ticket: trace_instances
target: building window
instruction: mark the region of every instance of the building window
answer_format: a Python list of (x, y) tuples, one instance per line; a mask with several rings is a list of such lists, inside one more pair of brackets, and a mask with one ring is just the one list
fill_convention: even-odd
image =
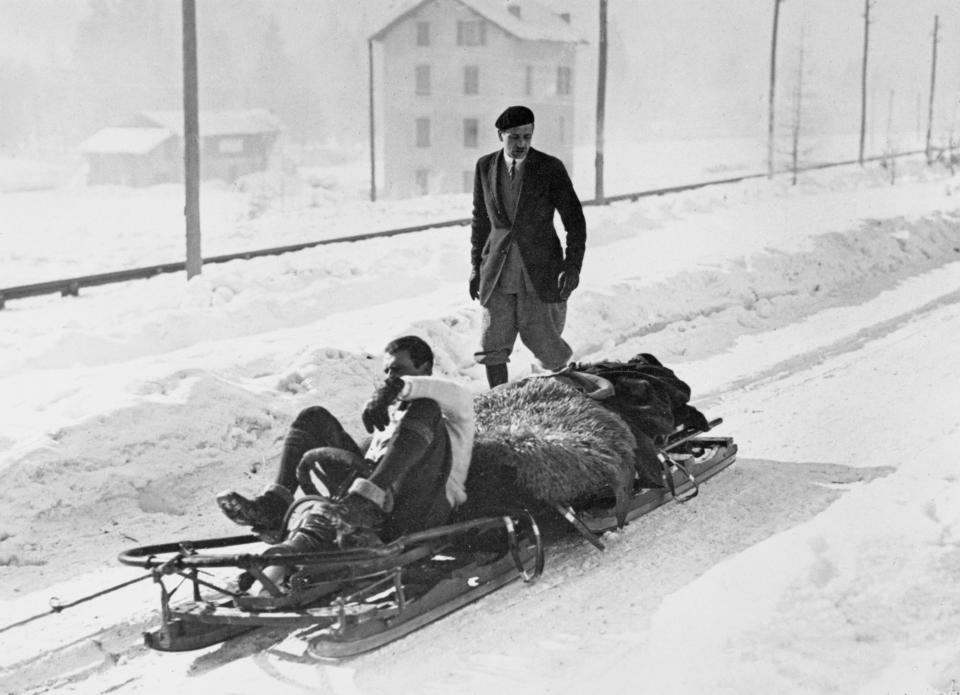
[(462, 20), (457, 22), (457, 45), (462, 46), (475, 46), (486, 45), (486, 40), (485, 22), (481, 20), (462, 21)]
[(425, 195), (429, 193), (429, 170), (425, 169), (419, 169), (415, 171), (415, 180), (417, 193), (420, 195)]
[(478, 147), (479, 133), (479, 121), (475, 118), (468, 118), (463, 120), (464, 134), (464, 147), (470, 148), (474, 148)]
[(464, 71), (464, 94), (469, 95), (474, 95), (479, 94), (479, 66), (465, 66)]
[(463, 172), (463, 193), (469, 193), (473, 192), (474, 180), (473, 182), (474, 172), (471, 170)]
[(571, 92), (571, 83), (572, 77), (570, 68), (560, 66), (557, 70), (557, 95), (569, 95)]
[(430, 118), (416, 118), (416, 147), (430, 147)]
[(525, 71), (525, 86), (524, 91), (526, 96), (531, 96), (533, 92), (533, 66), (527, 65)]
[(416, 46), (430, 46), (430, 23), (422, 21), (416, 23), (417, 31)]
[(430, 95), (430, 65), (417, 65), (415, 68), (416, 94), (421, 95)]
[(242, 138), (223, 138), (218, 140), (217, 149), (219, 154), (242, 154), (244, 150), (244, 143)]

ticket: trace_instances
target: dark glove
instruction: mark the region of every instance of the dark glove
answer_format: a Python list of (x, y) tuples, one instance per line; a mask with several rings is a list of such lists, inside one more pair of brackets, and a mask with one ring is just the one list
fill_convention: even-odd
[(383, 431), (390, 423), (388, 407), (398, 397), (404, 386), (403, 380), (399, 377), (388, 377), (383, 384), (376, 390), (374, 396), (366, 403), (362, 415), (362, 421), (367, 432), (372, 433), (375, 429)]
[(560, 297), (561, 301), (566, 301), (579, 284), (579, 272), (575, 269), (568, 269), (559, 273), (558, 280), (558, 288), (560, 292)]
[(469, 281), (469, 293), (472, 300), (479, 300), (479, 294), (480, 278), (478, 269), (474, 268), (471, 273)]

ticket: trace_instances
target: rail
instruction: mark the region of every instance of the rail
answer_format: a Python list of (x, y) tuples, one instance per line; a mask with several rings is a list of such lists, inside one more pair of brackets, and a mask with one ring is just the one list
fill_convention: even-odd
[[(174, 262), (136, 268), (61, 279), (0, 289), (0, 309), (4, 308), (7, 300), (59, 293), (63, 296), (78, 296), (81, 288), (148, 278), (161, 274), (185, 271), (186, 262)], [(372, 232), (208, 257), (203, 259), (203, 265), (289, 253), (329, 244), (360, 241), (423, 231), (438, 228), (469, 225), (471, 218), (463, 218), (387, 230)], [(603, 204), (689, 191), (717, 185), (724, 185), (767, 177), (767, 173), (755, 173), (688, 184), (679, 185), (605, 197)], [(797, 169), (798, 173), (842, 166), (859, 164), (859, 160), (847, 160), (805, 166)], [(889, 159), (925, 154), (925, 149), (865, 158), (864, 162), (883, 161)], [(793, 173), (792, 168), (776, 171), (776, 175)], [(598, 205), (598, 200), (587, 200), (583, 205)]]

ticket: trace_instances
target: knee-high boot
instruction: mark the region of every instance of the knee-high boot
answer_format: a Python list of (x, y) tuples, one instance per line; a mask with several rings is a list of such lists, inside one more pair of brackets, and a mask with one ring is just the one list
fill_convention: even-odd
[(506, 363), (501, 364), (491, 365), (486, 365), (486, 372), (488, 383), (490, 388), (493, 388), (498, 385), (506, 383), (508, 380), (508, 368)]

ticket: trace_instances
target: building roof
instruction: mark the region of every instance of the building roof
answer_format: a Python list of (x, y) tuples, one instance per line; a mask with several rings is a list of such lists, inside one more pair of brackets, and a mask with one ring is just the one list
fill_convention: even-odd
[(174, 135), (169, 129), (158, 127), (105, 127), (81, 143), (79, 147), (81, 152), (89, 154), (145, 154), (153, 150)]
[[(553, 41), (569, 43), (587, 43), (559, 14), (531, 0), (450, 0), (466, 7), (517, 39), (533, 41)], [(369, 38), (372, 40), (380, 40), (396, 26), (426, 4), (437, 0), (413, 0), (380, 29)], [(516, 13), (510, 8), (519, 8)]]
[[(273, 113), (266, 109), (251, 109), (247, 110), (201, 111), (198, 115), (200, 137), (223, 135), (247, 135), (279, 132), (283, 129), (281, 122)], [(183, 112), (179, 110), (167, 111), (143, 111), (133, 121), (133, 125), (149, 125), (165, 128), (181, 137), (184, 132), (184, 119)]]

